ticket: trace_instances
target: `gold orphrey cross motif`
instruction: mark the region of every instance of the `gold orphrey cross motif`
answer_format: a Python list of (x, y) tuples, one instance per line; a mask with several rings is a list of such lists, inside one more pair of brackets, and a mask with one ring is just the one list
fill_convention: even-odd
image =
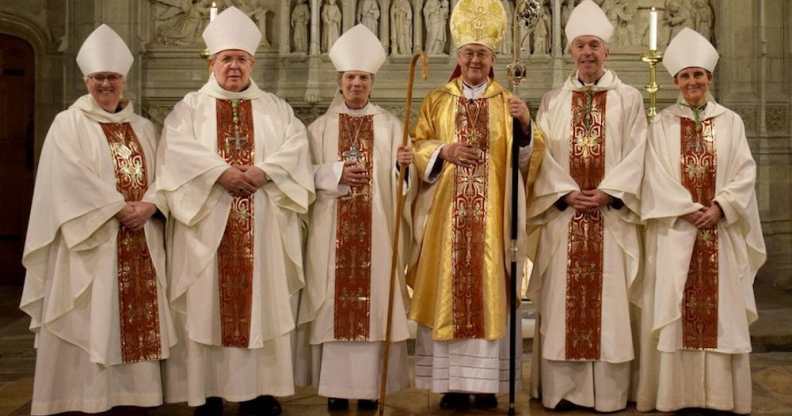
[(476, 39), (482, 39), (483, 35), (484, 27), (484, 17), (486, 16), (486, 12), (485, 7), (478, 5), (475, 11), (475, 16), (472, 21), (472, 25), (476, 35)]

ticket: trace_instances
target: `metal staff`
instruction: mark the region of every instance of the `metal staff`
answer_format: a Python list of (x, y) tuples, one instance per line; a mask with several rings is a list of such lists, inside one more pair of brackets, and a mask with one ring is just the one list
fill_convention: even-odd
[[(394, 288), (398, 264), (400, 228), (404, 202), (403, 189), (404, 179), (406, 172), (406, 167), (400, 166), (397, 189), (397, 200), (395, 216), (395, 225), (390, 273), (390, 278), (385, 338), (383, 352), (383, 358), (380, 385), (378, 414), (382, 416), (384, 412), (388, 370), (394, 296)], [(412, 97), (415, 74), (415, 68), (418, 60), (421, 59), (422, 69), (422, 77), (425, 81), (428, 76), (428, 67), (427, 58), (424, 52), (419, 52), (411, 58), (409, 69), (402, 141), (402, 146), (408, 145), (409, 131), (412, 103)]]
[[(510, 253), (511, 260), (510, 271), (511, 276), (510, 299), (510, 331), (509, 384), (509, 415), (515, 415), (516, 383), (517, 372), (516, 368), (517, 332), (519, 300), (518, 295), (517, 263), (518, 249), (518, 186), (519, 164), (519, 144), (516, 137), (512, 137), (511, 159), (511, 213), (510, 236), (511, 240)], [(526, 68), (521, 61), (521, 45), (538, 22), (542, 5), (536, 0), (516, 0), (515, 9), (515, 17), (512, 23), (513, 47), (513, 61), (507, 68), (507, 72), (512, 88), (512, 95), (517, 98), (520, 84), (526, 75)], [(525, 35), (520, 37), (520, 25), (526, 28)]]

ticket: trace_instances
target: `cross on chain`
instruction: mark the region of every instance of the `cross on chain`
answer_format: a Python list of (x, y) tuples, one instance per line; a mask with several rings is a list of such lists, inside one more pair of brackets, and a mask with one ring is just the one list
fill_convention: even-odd
[(231, 100), (232, 110), (232, 118), (234, 130), (234, 136), (227, 138), (227, 142), (230, 141), (234, 143), (235, 151), (238, 152), (240, 151), (242, 146), (248, 145), (247, 136), (242, 137), (240, 136), (239, 115), (239, 110), (240, 100)]

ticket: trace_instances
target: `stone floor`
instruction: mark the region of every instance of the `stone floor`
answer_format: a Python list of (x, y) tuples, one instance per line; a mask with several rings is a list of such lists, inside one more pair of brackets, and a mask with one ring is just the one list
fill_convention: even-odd
[[(760, 320), (751, 328), (756, 352), (752, 356), (753, 387), (754, 391), (753, 415), (792, 415), (792, 295), (771, 290), (757, 290), (760, 308)], [(19, 288), (0, 287), (0, 416), (7, 415), (14, 416), (29, 415), (29, 403), (32, 392), (32, 380), (35, 358), (32, 335), (27, 330), (28, 320), (17, 308), (20, 292)], [(394, 416), (421, 415), (443, 415), (460, 414), (438, 408), (439, 396), (423, 390), (409, 389), (388, 397), (386, 414)], [(283, 415), (325, 415), (360, 414), (373, 415), (377, 412), (358, 412), (353, 403), (348, 412), (327, 412), (325, 399), (317, 396), (315, 390), (301, 387), (296, 395), (281, 399), (284, 409)], [(542, 415), (559, 414), (566, 416), (595, 414), (584, 409), (559, 412), (548, 411), (522, 391), (518, 397), (517, 406), (519, 415)], [(168, 405), (149, 411), (150, 416), (187, 416), (192, 414), (191, 409), (184, 405)], [(470, 415), (507, 414), (507, 396), (501, 396), (499, 409), (489, 411), (470, 411)], [(631, 408), (615, 415), (653, 415), (638, 412)], [(226, 415), (236, 415), (236, 405), (232, 403), (226, 406)], [(522, 370), (524, 377), (529, 374), (528, 359)], [(689, 415), (704, 414), (689, 411)], [(139, 414), (134, 411), (123, 414)], [(111, 416), (119, 412), (108, 412)]]

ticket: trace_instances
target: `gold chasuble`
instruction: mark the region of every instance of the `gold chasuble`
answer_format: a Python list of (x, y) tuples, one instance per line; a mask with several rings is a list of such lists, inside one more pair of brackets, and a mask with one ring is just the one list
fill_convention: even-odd
[[(462, 95), (460, 79), (456, 79), (425, 97), (414, 134), (415, 163), (419, 176), (426, 178), (436, 173), (437, 180), (432, 184), (422, 183), (422, 194), (431, 196), (431, 205), (424, 224), (419, 260), (410, 270), (407, 281), (415, 289), (409, 317), (424, 326), (432, 328), (433, 340), (478, 339), (497, 340), (504, 336), (507, 319), (507, 283), (506, 244), (504, 204), (508, 204), (507, 175), (509, 171), (513, 120), (508, 111), (509, 93), (497, 82), (491, 81), (480, 99), (468, 100)], [(481, 162), (473, 168), (462, 168), (443, 161), (441, 171), (428, 173), (430, 159), (440, 145), (455, 142), (471, 144), (479, 151)], [(527, 183), (533, 184), (541, 159), (544, 139), (535, 128), (533, 133), (534, 147)]]
[[(718, 322), (718, 225), (698, 230), (694, 246), (684, 290), (682, 306), (683, 347), (691, 349), (717, 348)], [(698, 123), (688, 118), (681, 118), (681, 172), (682, 184), (690, 193), (694, 201), (708, 207), (712, 205), (716, 189), (717, 162), (711, 118)]]
[[(253, 194), (245, 197), (234, 197), (224, 233), (217, 251), (218, 263), (220, 312), (222, 339), (222, 346), (248, 348), (251, 320), (253, 268), (254, 215)], [(219, 155), (232, 166), (252, 166), (254, 157), (254, 136), (251, 103), (249, 100), (226, 100), (216, 99), (217, 127), (217, 147)]]
[[(120, 318), (120, 339), (122, 359), (124, 363), (157, 360), (161, 358), (160, 328), (157, 293), (157, 276), (148, 247), (144, 229), (132, 230), (122, 226), (117, 233), (117, 266)], [(111, 151), (116, 179), (116, 188), (124, 197), (124, 201), (141, 201), (148, 188), (147, 171), (142, 147), (129, 123), (100, 123)]]
[[(604, 239), (604, 220), (600, 209), (585, 211), (576, 211), (569, 223), (567, 254), (566, 325), (565, 352), (568, 360), (600, 360)], [(607, 91), (596, 92), (590, 90), (572, 92), (572, 133), (570, 137), (569, 168), (570, 175), (583, 191), (597, 189), (605, 174), (605, 115)]]
[(361, 186), (353, 186), (348, 194), (338, 199), (336, 235), (334, 333), (335, 339), (353, 341), (367, 341), (369, 334), (371, 275), (371, 228), (372, 216), (371, 187), (374, 132), (373, 127), (373, 115), (356, 117), (341, 113), (339, 119), (338, 160), (356, 162), (367, 171), (369, 183)]

